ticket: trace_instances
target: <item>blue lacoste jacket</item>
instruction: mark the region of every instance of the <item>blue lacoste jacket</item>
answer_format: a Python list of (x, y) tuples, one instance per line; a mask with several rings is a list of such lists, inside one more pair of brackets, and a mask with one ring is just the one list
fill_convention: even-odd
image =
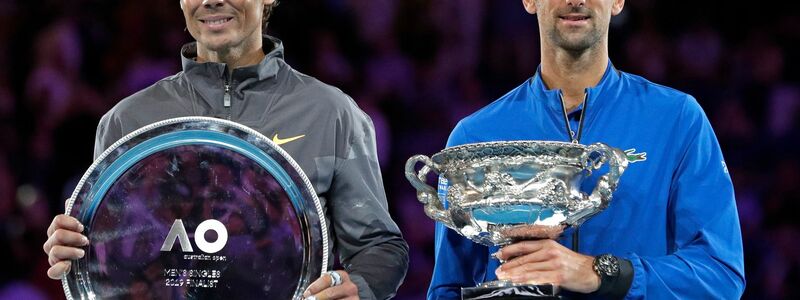
[[(598, 86), (587, 89), (588, 103), (570, 113), (571, 127), (577, 131), (580, 109), (586, 109), (581, 144), (601, 142), (626, 151), (630, 162), (607, 209), (588, 220), (580, 228), (579, 252), (590, 255), (608, 253), (630, 260), (634, 269), (634, 277), (626, 299), (739, 299), (745, 287), (742, 240), (732, 183), (716, 137), (704, 112), (693, 97), (679, 91), (650, 82), (638, 76), (618, 71), (610, 63)], [(568, 141), (558, 89), (549, 91), (538, 74), (497, 100), (459, 122), (451, 134), (447, 146), (489, 141), (540, 140)], [(498, 250), (474, 243), (437, 222), (435, 248), (436, 263), (427, 299), (460, 299), (460, 288), (497, 279), (494, 272), (500, 263), (489, 255)], [(570, 248), (573, 229), (569, 228), (559, 242)], [(594, 181), (605, 172), (594, 172), (590, 181)], [(447, 192), (440, 183), (440, 199)]]

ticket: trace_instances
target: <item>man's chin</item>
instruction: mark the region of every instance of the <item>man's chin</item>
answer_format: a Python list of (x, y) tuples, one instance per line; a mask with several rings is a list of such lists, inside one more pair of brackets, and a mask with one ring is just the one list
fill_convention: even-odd
[(593, 44), (589, 43), (587, 43), (580, 41), (582, 42), (576, 42), (572, 43), (568, 42), (559, 44), (561, 48), (571, 52), (582, 52), (587, 50), (591, 48)]
[(563, 36), (557, 41), (557, 45), (566, 50), (573, 52), (581, 52), (589, 49), (595, 46), (599, 42), (584, 34), (579, 35), (571, 35)]
[(199, 45), (208, 50), (218, 52), (227, 50), (231, 48), (233, 44), (231, 40), (226, 38), (221, 39), (203, 39), (198, 41)]

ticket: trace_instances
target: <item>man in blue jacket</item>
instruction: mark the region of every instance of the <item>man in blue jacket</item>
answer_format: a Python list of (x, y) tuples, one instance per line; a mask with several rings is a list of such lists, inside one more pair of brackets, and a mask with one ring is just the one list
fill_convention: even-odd
[[(668, 299), (739, 299), (745, 287), (741, 234), (731, 180), (717, 140), (706, 116), (694, 97), (615, 69), (608, 59), (608, 30), (611, 17), (621, 12), (625, 0), (522, 0), (527, 12), (538, 15), (541, 44), (541, 65), (533, 77), (491, 104), (459, 122), (448, 140), (447, 147), (468, 143), (516, 140), (578, 141), (583, 144), (602, 142), (626, 151), (630, 163), (607, 209), (585, 222), (579, 229), (578, 245), (571, 243), (577, 229), (570, 229), (558, 240), (523, 241), (502, 248), (489, 248), (472, 242), (440, 224), (436, 228), (436, 263), (428, 299), (460, 299), (460, 289), (500, 278), (519, 283), (555, 283), (569, 296), (579, 297), (585, 293), (590, 297)], [(503, 264), (489, 256), (493, 254), (507, 262)], [(580, 253), (570, 250), (577, 245)]]

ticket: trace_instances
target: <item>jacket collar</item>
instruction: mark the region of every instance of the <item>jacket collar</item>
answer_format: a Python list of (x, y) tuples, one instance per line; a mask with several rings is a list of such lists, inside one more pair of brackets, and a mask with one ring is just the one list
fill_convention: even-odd
[[(278, 73), (279, 67), (278, 60), (283, 58), (283, 45), (280, 40), (271, 36), (263, 35), (263, 48), (266, 55), (259, 64), (237, 68), (233, 70), (231, 78), (234, 81), (241, 82), (248, 78), (258, 78), (259, 81), (273, 77)], [(184, 45), (181, 50), (182, 67), (185, 74), (191, 77), (199, 77), (203, 79), (214, 81), (219, 80), (225, 80), (227, 66), (223, 63), (209, 62), (199, 63), (196, 61), (197, 55), (197, 45), (195, 41)]]
[[(616, 88), (620, 82), (621, 78), (620, 72), (614, 67), (609, 59), (604, 75), (596, 86), (587, 88), (588, 99), (587, 106), (603, 105), (605, 102), (613, 100), (614, 97), (600, 97), (607, 91)], [(541, 65), (537, 68), (537, 72), (531, 80), (530, 87), (533, 97), (537, 101), (543, 101), (549, 107), (561, 111), (562, 109), (560, 97), (561, 90), (555, 89), (549, 89), (544, 82), (541, 75)], [(588, 109), (587, 113), (592, 113), (592, 109)]]

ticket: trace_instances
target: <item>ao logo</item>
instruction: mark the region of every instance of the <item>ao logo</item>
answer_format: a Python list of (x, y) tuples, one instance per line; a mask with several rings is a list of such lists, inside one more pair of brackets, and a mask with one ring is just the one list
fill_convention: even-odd
[[(194, 238), (198, 248), (205, 253), (213, 254), (223, 249), (227, 242), (228, 236), (227, 230), (224, 225), (220, 221), (213, 219), (208, 219), (199, 224), (195, 230)], [(174, 245), (176, 239), (178, 239), (183, 252), (193, 252), (186, 230), (181, 219), (176, 219), (171, 228), (161, 248), (161, 251), (171, 251)], [(205, 239), (205, 233), (210, 230), (216, 231), (218, 238), (213, 243), (209, 242)]]

